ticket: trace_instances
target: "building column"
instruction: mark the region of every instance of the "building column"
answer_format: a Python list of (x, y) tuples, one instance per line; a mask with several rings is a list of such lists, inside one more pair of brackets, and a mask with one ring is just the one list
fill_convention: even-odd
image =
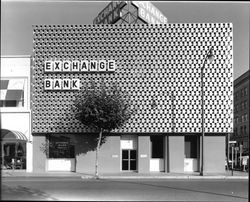
[(165, 172), (169, 172), (169, 136), (165, 136), (164, 139), (164, 158), (165, 166), (164, 164), (165, 168)]
[(2, 163), (1, 161), (2, 165), (0, 166), (4, 166), (4, 161), (5, 163), (4, 156), (4, 143), (3, 141), (1, 145), (2, 159)]
[(221, 173), (225, 172), (226, 150), (225, 152), (225, 136), (205, 136), (204, 143), (204, 172), (207, 173), (216, 172)]
[(148, 173), (150, 168), (150, 136), (138, 136), (138, 169), (138, 173)]
[(44, 147), (46, 143), (46, 139), (45, 135), (36, 135), (38, 136), (33, 136), (33, 168), (33, 172), (46, 172), (46, 158), (47, 160), (46, 154), (43, 147)]
[(168, 164), (169, 172), (179, 172), (183, 173), (184, 171), (184, 136), (169, 136), (168, 139), (169, 140), (167, 146), (168, 144), (168, 152), (169, 150), (168, 157), (169, 155)]

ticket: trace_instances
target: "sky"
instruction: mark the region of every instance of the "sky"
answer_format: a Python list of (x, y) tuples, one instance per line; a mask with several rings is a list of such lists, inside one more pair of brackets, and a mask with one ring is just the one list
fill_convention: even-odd
[[(1, 55), (31, 55), (33, 46), (32, 43), (32, 25), (41, 24), (93, 24), (93, 20), (98, 14), (109, 2), (107, 1), (69, 1), (63, 0), (59, 1), (53, 0), (1, 0)], [(249, 69), (249, 48), (250, 42), (249, 37), (250, 25), (250, 3), (247, 1), (177, 1), (151, 1), (168, 19), (168, 23), (218, 23), (229, 22), (233, 23), (233, 51), (234, 56), (233, 60), (234, 64), (234, 79), (237, 78)]]

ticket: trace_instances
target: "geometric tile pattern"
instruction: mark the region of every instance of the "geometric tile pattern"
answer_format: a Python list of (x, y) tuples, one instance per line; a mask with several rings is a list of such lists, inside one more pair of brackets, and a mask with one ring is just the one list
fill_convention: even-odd
[[(80, 79), (81, 85), (88, 85), (92, 79), (97, 83), (103, 79), (107, 84), (115, 82), (132, 97), (133, 109), (137, 112), (122, 128), (112, 131), (124, 133), (201, 133), (201, 100), (200, 73), (204, 58), (208, 50), (213, 47), (215, 59), (212, 63), (207, 62), (204, 71), (204, 83), (205, 133), (228, 133), (233, 131), (233, 28), (231, 23), (193, 23), (189, 24), (132, 24), (110, 25), (106, 24), (98, 25), (33, 25), (33, 46), (32, 83), (32, 132), (40, 133), (51, 132), (65, 133), (94, 132), (73, 118), (71, 107), (75, 91), (44, 91), (44, 79), (62, 79), (73, 78)], [(116, 60), (116, 72), (108, 73), (44, 73), (44, 61), (49, 60), (85, 60), (95, 59)]]

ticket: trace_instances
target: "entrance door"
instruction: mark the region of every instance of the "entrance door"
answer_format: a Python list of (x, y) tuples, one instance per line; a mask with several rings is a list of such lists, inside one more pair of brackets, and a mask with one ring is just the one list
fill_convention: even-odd
[(135, 150), (122, 150), (122, 170), (125, 171), (133, 171), (137, 170), (136, 166), (137, 162), (136, 155), (137, 157), (137, 151)]
[(120, 147), (121, 145), (121, 170), (124, 171), (136, 171), (137, 169), (137, 136), (131, 135), (122, 135), (121, 138)]

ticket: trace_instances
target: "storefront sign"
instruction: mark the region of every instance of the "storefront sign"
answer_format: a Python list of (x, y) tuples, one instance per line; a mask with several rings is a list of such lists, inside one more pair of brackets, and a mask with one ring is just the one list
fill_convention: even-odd
[(69, 143), (67, 142), (56, 142), (55, 145), (56, 143), (56, 148), (59, 149), (68, 149), (69, 145)]
[[(51, 61), (53, 60), (49, 60), (44, 62), (44, 72), (47, 73), (67, 73), (72, 72), (72, 73), (76, 72), (80, 73), (97, 72), (114, 72), (116, 67), (115, 61), (113, 60), (90, 60), (92, 61), (84, 60), (80, 61), (76, 60), (72, 61), (68, 60), (62, 61), (57, 60)], [(44, 82), (44, 90), (80, 90), (80, 80), (78, 79), (45, 79)]]
[(132, 1), (132, 4), (136, 6), (138, 9), (138, 15), (141, 19), (150, 24), (167, 24), (167, 19), (153, 4), (148, 1)]
[(133, 140), (121, 140), (121, 149), (133, 149)]
[(95, 19), (94, 18), (93, 24), (113, 24), (121, 18), (121, 9), (126, 5), (126, 1), (112, 1), (101, 11)]
[(47, 90), (80, 90), (80, 80), (78, 79), (45, 79), (44, 82), (44, 89)]
[(115, 61), (113, 60), (107, 60), (109, 61), (101, 60), (93, 60), (89, 61), (85, 60), (81, 61), (76, 61), (78, 60), (72, 61), (67, 60), (65, 61), (59, 61), (55, 60), (57, 61), (45, 61), (44, 66), (44, 72), (48, 73), (69, 72), (111, 72), (115, 71)]

